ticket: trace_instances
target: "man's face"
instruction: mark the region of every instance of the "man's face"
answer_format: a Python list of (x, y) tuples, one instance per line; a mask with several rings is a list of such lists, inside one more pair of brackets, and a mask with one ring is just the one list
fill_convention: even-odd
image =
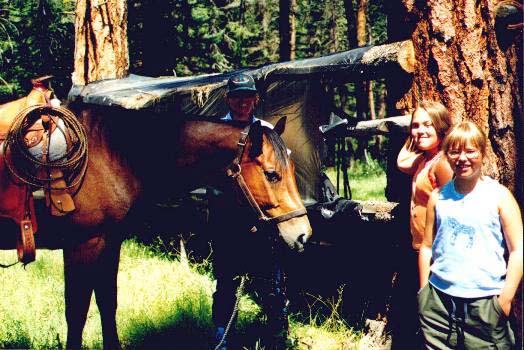
[(246, 121), (250, 120), (257, 102), (257, 96), (255, 93), (248, 91), (240, 91), (231, 93), (227, 96), (227, 100), (231, 113), (233, 119), (242, 121)]

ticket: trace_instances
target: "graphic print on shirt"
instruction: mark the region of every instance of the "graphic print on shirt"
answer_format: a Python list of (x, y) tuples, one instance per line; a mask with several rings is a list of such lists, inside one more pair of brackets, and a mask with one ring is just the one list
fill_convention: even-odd
[(454, 218), (450, 218), (449, 221), (449, 225), (452, 231), (451, 244), (454, 245), (456, 241), (459, 234), (468, 236), (467, 238), (468, 240), (466, 246), (466, 248), (472, 248), (474, 241), (475, 234), (475, 230), (474, 227), (468, 226), (463, 224), (459, 222)]

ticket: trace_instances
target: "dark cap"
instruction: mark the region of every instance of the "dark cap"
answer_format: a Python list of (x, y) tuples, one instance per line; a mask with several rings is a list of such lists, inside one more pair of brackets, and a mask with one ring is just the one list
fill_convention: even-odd
[(242, 91), (249, 91), (255, 93), (257, 93), (255, 82), (252, 76), (244, 73), (239, 74), (235, 75), (228, 79), (227, 86), (228, 89), (227, 92), (229, 94)]

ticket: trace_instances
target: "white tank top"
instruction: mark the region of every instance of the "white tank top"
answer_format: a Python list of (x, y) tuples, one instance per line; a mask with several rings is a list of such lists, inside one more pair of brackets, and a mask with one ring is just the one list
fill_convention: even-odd
[(452, 296), (467, 298), (475, 298), (495, 295), (499, 295), (504, 284), (507, 266), (504, 256), (506, 246), (502, 232), (498, 207), (504, 188), (496, 181), (488, 177), (482, 177), (477, 183), (473, 191), (465, 195), (456, 192), (453, 181), (448, 182), (441, 190), (436, 205), (436, 232), (432, 248), (433, 254), (433, 263), (431, 267), (430, 283), (436, 288)]

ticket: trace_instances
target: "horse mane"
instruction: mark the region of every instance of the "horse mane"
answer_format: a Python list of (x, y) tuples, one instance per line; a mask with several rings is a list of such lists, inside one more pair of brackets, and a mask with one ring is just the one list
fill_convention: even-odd
[(288, 166), (288, 150), (283, 140), (277, 132), (270, 128), (266, 126), (262, 126), (262, 130), (268, 141), (272, 146), (274, 150), (277, 163), (284, 169)]

